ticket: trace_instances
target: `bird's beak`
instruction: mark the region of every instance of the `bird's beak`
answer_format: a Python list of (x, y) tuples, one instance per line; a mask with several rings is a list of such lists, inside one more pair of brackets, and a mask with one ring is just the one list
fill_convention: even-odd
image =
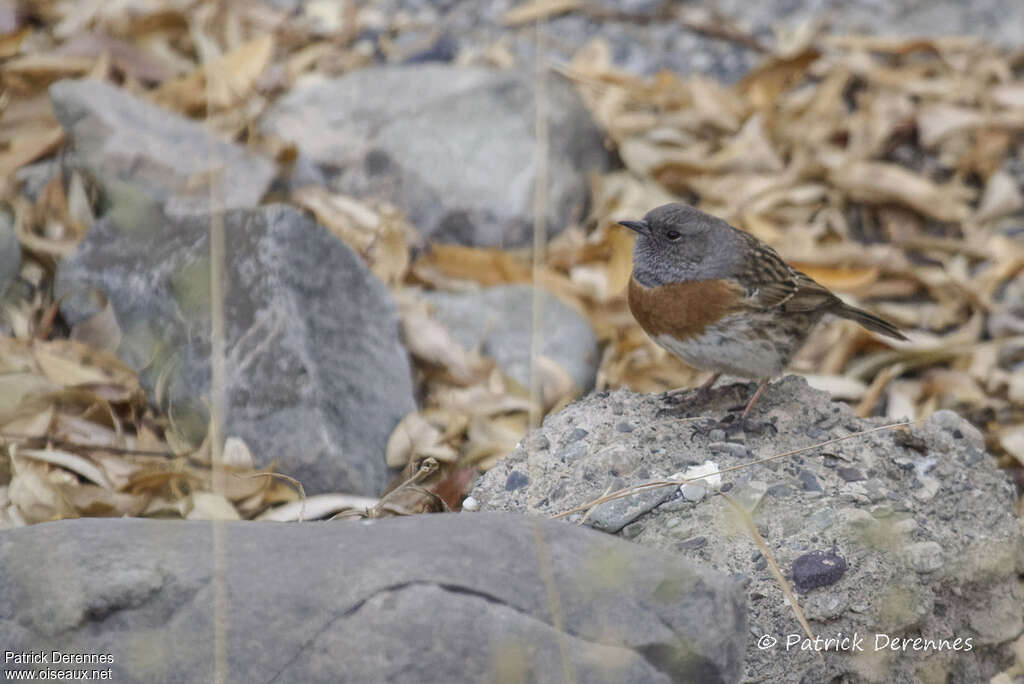
[(620, 221), (619, 224), (632, 230), (640, 234), (646, 235), (650, 231), (647, 223), (643, 221)]

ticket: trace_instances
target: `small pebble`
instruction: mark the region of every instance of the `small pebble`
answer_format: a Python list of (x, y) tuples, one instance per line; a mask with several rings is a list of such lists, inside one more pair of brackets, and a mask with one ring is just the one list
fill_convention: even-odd
[(567, 436), (567, 443), (570, 443), (578, 441), (584, 438), (589, 434), (588, 431), (581, 428), (576, 428)]
[(616, 427), (617, 431), (623, 433), (629, 433), (633, 431), (634, 427), (630, 423), (626, 422), (620, 422)]
[(462, 510), (469, 512), (475, 511), (479, 509), (479, 502), (475, 498), (471, 496), (467, 496), (462, 503)]
[(745, 458), (749, 455), (746, 446), (737, 443), (729, 442), (712, 442), (708, 447), (712, 453), (724, 453), (739, 458)]
[(681, 489), (683, 497), (687, 500), (695, 503), (703, 500), (706, 495), (706, 488), (704, 485), (697, 483), (690, 483), (682, 486)]
[(850, 467), (840, 467), (836, 469), (838, 474), (845, 482), (855, 482), (864, 480), (865, 476), (858, 469)]
[(634, 522), (624, 527), (621, 533), (624, 538), (629, 539), (633, 539), (641, 534), (645, 527), (644, 523)]
[(529, 484), (529, 478), (524, 474), (519, 471), (512, 471), (506, 479), (505, 488), (506, 491), (514, 491), (523, 488)]
[(683, 542), (678, 545), (679, 550), (695, 550), (700, 549), (707, 545), (707, 538), (702, 536), (694, 537)]
[(942, 547), (935, 541), (926, 541), (908, 545), (904, 551), (909, 566), (918, 573), (929, 573), (940, 569), (944, 564)]
[(805, 491), (810, 491), (821, 492), (822, 488), (814, 474), (810, 470), (804, 469), (799, 472), (799, 478)]
[(846, 560), (833, 551), (813, 551), (803, 555), (794, 560), (792, 568), (792, 575), (794, 584), (800, 592), (806, 592), (815, 588), (832, 585), (841, 579), (848, 567)]

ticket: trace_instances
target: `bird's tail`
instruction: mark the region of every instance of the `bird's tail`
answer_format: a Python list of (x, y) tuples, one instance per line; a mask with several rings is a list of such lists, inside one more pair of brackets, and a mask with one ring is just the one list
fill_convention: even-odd
[(839, 303), (832, 311), (835, 315), (855, 321), (864, 327), (875, 332), (900, 340), (906, 341), (908, 338), (903, 335), (895, 325), (882, 318), (858, 308), (847, 305), (843, 303)]

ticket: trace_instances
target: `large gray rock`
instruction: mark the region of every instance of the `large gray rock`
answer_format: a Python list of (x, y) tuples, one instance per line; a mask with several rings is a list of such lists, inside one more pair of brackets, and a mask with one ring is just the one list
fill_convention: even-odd
[[(538, 171), (535, 144), (535, 84), (529, 76), (516, 72), (427, 64), (365, 68), (339, 78), (299, 85), (269, 108), (261, 123), (263, 131), (295, 143), (301, 154), (337, 174), (333, 183), (343, 193), (384, 198), (402, 207), (427, 239), (467, 244), (508, 246), (525, 244), (533, 233), (533, 189)], [(602, 136), (571, 85), (554, 72), (546, 79), (549, 140), (546, 217), (549, 232), (558, 232), (571, 220), (581, 218), (587, 195), (586, 174), (608, 166)]]
[[(733, 682), (739, 677), (745, 625), (741, 590), (731, 579), (674, 555), (644, 549), (570, 524), (502, 514), (447, 514), (358, 522), (286, 524), (83, 519), (48, 523), (0, 534), (0, 641), (8, 652), (111, 654), (113, 663), (86, 667), (110, 668), (115, 682), (212, 682), (219, 661), (227, 682), (408, 682), (555, 681), (566, 675), (580, 682)], [(2, 669), (43, 669), (7, 664)]]
[[(353, 251), (294, 208), (272, 204), (255, 210), (241, 210), (225, 214), (225, 294), (228, 433), (244, 437), (261, 464), (277, 460), (280, 470), (301, 480), (307, 492), (342, 491), (363, 494), (378, 494), (387, 477), (384, 453), (388, 436), (402, 416), (415, 409), (408, 358), (398, 339), (397, 317), (389, 292)], [(108, 295), (123, 335), (117, 355), (137, 370), (150, 392), (165, 387), (178, 426), (190, 427), (193, 438), (205, 432), (206, 414), (202, 399), (210, 393), (210, 217), (165, 221), (154, 215), (149, 222), (125, 226), (110, 218), (97, 222), (75, 253), (58, 268), (57, 294), (65, 297), (61, 310), (72, 326), (91, 316), (91, 292), (96, 288)]]
[(93, 80), (59, 81), (49, 88), (54, 112), (71, 141), (73, 164), (89, 170), (103, 188), (108, 202), (119, 210), (139, 214), (149, 213), (151, 206), (162, 207), (167, 214), (174, 216), (202, 215), (212, 211), (257, 206), (277, 171), (272, 162), (237, 145), (219, 139), (196, 123), (137, 98), (121, 89)]
[[(530, 382), (531, 347), (534, 289), (528, 285), (503, 285), (472, 292), (455, 293), (435, 291), (426, 292), (422, 295), (432, 306), (434, 316), (446, 327), (463, 347), (470, 350), (480, 344), (484, 355), (495, 359), (502, 371), (527, 388)], [(588, 322), (577, 312), (546, 291), (542, 291), (541, 304), (543, 312), (541, 353), (564, 369), (578, 389), (585, 391), (593, 387), (599, 358), (599, 350), (596, 337)]]
[[(485, 474), (471, 493), (483, 510), (516, 510), (544, 514), (563, 512), (602, 496), (606, 491), (664, 478), (710, 460), (722, 471), (729, 498), (748, 510), (775, 559), (795, 589), (812, 630), (819, 636), (859, 635), (861, 648), (818, 654), (785, 643), (803, 632), (759, 549), (732, 506), (710, 486), (659, 489), (592, 510), (587, 523), (625, 536), (642, 546), (673, 551), (743, 578), (748, 588), (751, 628), (746, 647), (747, 681), (985, 681), (1014, 661), (1008, 644), (1024, 629), (1024, 608), (1018, 574), (1024, 567), (1024, 545), (1012, 486), (987, 453), (979, 431), (952, 412), (943, 411), (908, 429), (872, 433), (761, 464), (752, 461), (877, 427), (881, 420), (863, 420), (792, 375), (768, 388), (755, 409), (754, 420), (775, 426), (758, 435), (662, 414), (667, 401), (660, 395), (637, 395), (625, 390), (593, 394), (551, 417), (511, 455)], [(719, 419), (746, 401), (747, 385), (717, 388), (706, 403), (694, 403), (692, 394), (684, 395), (680, 413)], [(892, 637), (961, 640), (956, 648), (910, 644), (892, 651)]]

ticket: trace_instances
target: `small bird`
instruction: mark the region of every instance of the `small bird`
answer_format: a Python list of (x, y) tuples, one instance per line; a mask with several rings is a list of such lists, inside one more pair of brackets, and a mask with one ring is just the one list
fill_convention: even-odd
[(758, 380), (760, 384), (745, 407), (741, 420), (745, 420), (771, 378), (780, 375), (825, 313), (853, 320), (870, 330), (902, 341), (907, 339), (892, 323), (858, 308), (847, 305), (825, 287), (786, 263), (775, 250), (721, 219), (679, 202), (652, 209), (642, 220), (619, 222), (637, 233), (633, 254), (633, 270), (628, 290), (628, 302), (634, 318), (654, 341), (693, 367), (714, 373), (699, 391), (706, 393), (722, 373)]

